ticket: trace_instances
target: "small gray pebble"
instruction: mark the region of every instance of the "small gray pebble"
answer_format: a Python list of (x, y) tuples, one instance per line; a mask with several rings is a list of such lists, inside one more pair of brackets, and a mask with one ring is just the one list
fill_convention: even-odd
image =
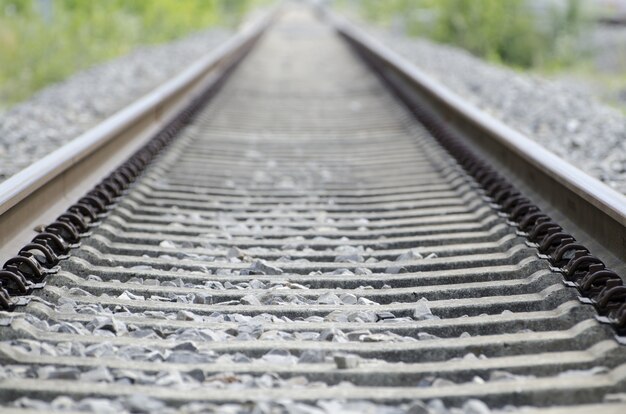
[(337, 369), (350, 369), (357, 368), (360, 363), (360, 357), (356, 355), (346, 354), (338, 354), (333, 356)]
[(492, 412), (487, 405), (483, 402), (479, 400), (475, 399), (468, 399), (463, 405), (463, 409), (465, 414), (489, 414)]

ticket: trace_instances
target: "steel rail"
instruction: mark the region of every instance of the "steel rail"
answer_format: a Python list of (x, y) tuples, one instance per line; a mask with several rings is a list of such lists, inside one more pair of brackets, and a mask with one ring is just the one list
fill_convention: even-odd
[(386, 80), (395, 83), (395, 89), (401, 91), (401, 98), (410, 106), (419, 106), (421, 111), (429, 111), (428, 116), (435, 118), (457, 131), (481, 155), (485, 157), (507, 175), (509, 179), (526, 192), (529, 198), (547, 212), (560, 215), (573, 223), (579, 229), (569, 230), (579, 239), (588, 244), (599, 243), (620, 260), (626, 260), (626, 197), (552, 153), (523, 134), (483, 111), (460, 96), (342, 16), (325, 9), (324, 14), (330, 23)]
[[(332, 29), (313, 18), (307, 10), (292, 9), (272, 27), (221, 87), (212, 89), (210, 102), (200, 99), (82, 199), (88, 201), (57, 220), (38, 248), (26, 247), (1, 271), (0, 354), (6, 381), (0, 381), (0, 412), (23, 408), (46, 412), (55, 407), (119, 407), (119, 411), (152, 406), (170, 410), (220, 411), (224, 404), (239, 404), (241, 412), (259, 409), (305, 410), (315, 404), (324, 410), (374, 411), (390, 405), (409, 412), (441, 411), (437, 407), (462, 407), (464, 412), (484, 412), (506, 406), (529, 407), (530, 412), (622, 412), (625, 405), (620, 396), (626, 384), (626, 349), (617, 342), (626, 336), (626, 286), (616, 286), (617, 275), (599, 266), (595, 257), (556, 254), (553, 233), (539, 231), (547, 222), (523, 220), (528, 226), (511, 226), (521, 217), (538, 213), (492, 202), (483, 180), (443, 139), (416, 120)], [(563, 285), (564, 278), (585, 293), (605, 320), (599, 324), (597, 310), (581, 302), (578, 290)], [(491, 167), (476, 159), (482, 172)], [(529, 247), (531, 240), (548, 248)]]
[(280, 8), (276, 7), (242, 26), (236, 34), (224, 43), (185, 69), (173, 78), (82, 134), (68, 144), (58, 149), (0, 184), (0, 258), (6, 258), (13, 254), (31, 238), (35, 227), (40, 224), (50, 222), (65, 210), (70, 203), (81, 197), (84, 193), (146, 143), (186, 107), (220, 80), (231, 66), (235, 64), (261, 35), (278, 13)]

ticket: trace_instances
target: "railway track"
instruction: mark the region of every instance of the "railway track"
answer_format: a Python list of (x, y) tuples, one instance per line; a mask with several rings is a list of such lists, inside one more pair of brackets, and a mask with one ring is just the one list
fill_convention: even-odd
[[(507, 179), (471, 153), (490, 154), (470, 141), (464, 144), (446, 128), (420, 106), (406, 106), (394, 94), (414, 88), (395, 83), (389, 68), (402, 69), (361, 37), (358, 30), (335, 18), (321, 22), (305, 9), (289, 9), (274, 19), (266, 18), (196, 70), (199, 91), (193, 105), (181, 115), (157, 117), (167, 127), (143, 148), (146, 138), (125, 151), (141, 149), (9, 260), (0, 275), (4, 311), (0, 314), (0, 402), (3, 412), (93, 411), (98, 412), (337, 412), (486, 413), (499, 410), (534, 412), (623, 412), (626, 407), (625, 291), (619, 276), (538, 209), (537, 205), (516, 192)], [(616, 200), (595, 204), (596, 224), (620, 220)], [(9, 213), (41, 199), (45, 186), (17, 192)], [(142, 135), (126, 117), (127, 126), (107, 134)], [(618, 267), (621, 261), (608, 250), (592, 250)], [(605, 243), (613, 238), (605, 228), (595, 240)], [(585, 199), (583, 184), (566, 189)], [(384, 82), (357, 55), (356, 50), (376, 68)], [(24, 230), (17, 229), (6, 244), (12, 246)], [(155, 105), (149, 107), (143, 114), (153, 119)], [(23, 222), (43, 220), (39, 212)], [(524, 188), (525, 181), (514, 177), (509, 180)], [(81, 175), (69, 170), (55, 177)], [(173, 86), (168, 96), (181, 96)]]

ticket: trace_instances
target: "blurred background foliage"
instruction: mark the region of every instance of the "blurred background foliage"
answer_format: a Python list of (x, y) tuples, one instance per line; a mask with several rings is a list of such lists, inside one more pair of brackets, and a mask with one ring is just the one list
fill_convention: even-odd
[(327, 0), (338, 5), (342, 12), (386, 28), (398, 35), (418, 36), (465, 49), (474, 55), (494, 63), (503, 64), (518, 70), (529, 71), (557, 81), (563, 80), (586, 92), (591, 92), (607, 103), (626, 113), (626, 0), (333, 0)]
[(357, 11), (363, 16), (376, 23), (386, 25), (405, 34), (426, 37), (438, 42), (459, 46), (478, 56), (497, 62), (521, 68), (552, 68), (571, 64), (580, 59), (580, 55), (575, 52), (577, 39), (586, 22), (581, 0), (552, 1), (548, 0), (345, 0), (337, 0), (340, 5)]
[(152, 44), (169, 41), (211, 26), (234, 26), (258, 0), (0, 0), (0, 108), (21, 101), (46, 85), (63, 79), (75, 71), (84, 69), (96, 63), (122, 55), (139, 45)]
[[(46, 85), (62, 80), (74, 72), (129, 52), (135, 47), (169, 41), (211, 26), (235, 26), (251, 8), (273, 0), (0, 0), (0, 109), (25, 99)], [(326, 0), (341, 6), (341, 10), (354, 12), (377, 24), (384, 25), (401, 34), (425, 37), (435, 41), (461, 47), (482, 58), (517, 68), (537, 70), (543, 73), (561, 73), (566, 70), (594, 81), (608, 91), (617, 90), (626, 92), (626, 51), (601, 37), (593, 36), (593, 7), (612, 0)]]

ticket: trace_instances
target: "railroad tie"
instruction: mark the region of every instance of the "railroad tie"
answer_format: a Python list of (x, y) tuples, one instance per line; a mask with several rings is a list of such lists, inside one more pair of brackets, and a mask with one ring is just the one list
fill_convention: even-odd
[[(26, 296), (15, 292), (23, 281), (0, 278), (23, 301), (0, 315), (0, 410), (112, 410), (136, 412), (210, 411), (301, 412), (384, 412), (488, 413), (499, 409), (561, 407), (562, 412), (625, 411), (626, 352), (612, 323), (599, 323), (595, 307), (580, 302), (578, 290), (563, 284), (563, 276), (495, 205), (478, 178), (447, 151), (330, 27), (303, 10), (292, 10), (281, 16), (206, 105), (198, 110), (166, 147), (165, 140), (141, 162), (124, 167), (99, 194), (110, 203), (75, 240), (76, 244)], [(66, 239), (42, 235), (46, 246), (64, 246), (81, 221), (71, 215), (50, 231)], [(14, 274), (35, 272), (25, 259), (14, 264)], [(87, 216), (99, 202), (86, 200), (75, 212)], [(40, 256), (48, 250), (32, 246), (25, 250)]]

